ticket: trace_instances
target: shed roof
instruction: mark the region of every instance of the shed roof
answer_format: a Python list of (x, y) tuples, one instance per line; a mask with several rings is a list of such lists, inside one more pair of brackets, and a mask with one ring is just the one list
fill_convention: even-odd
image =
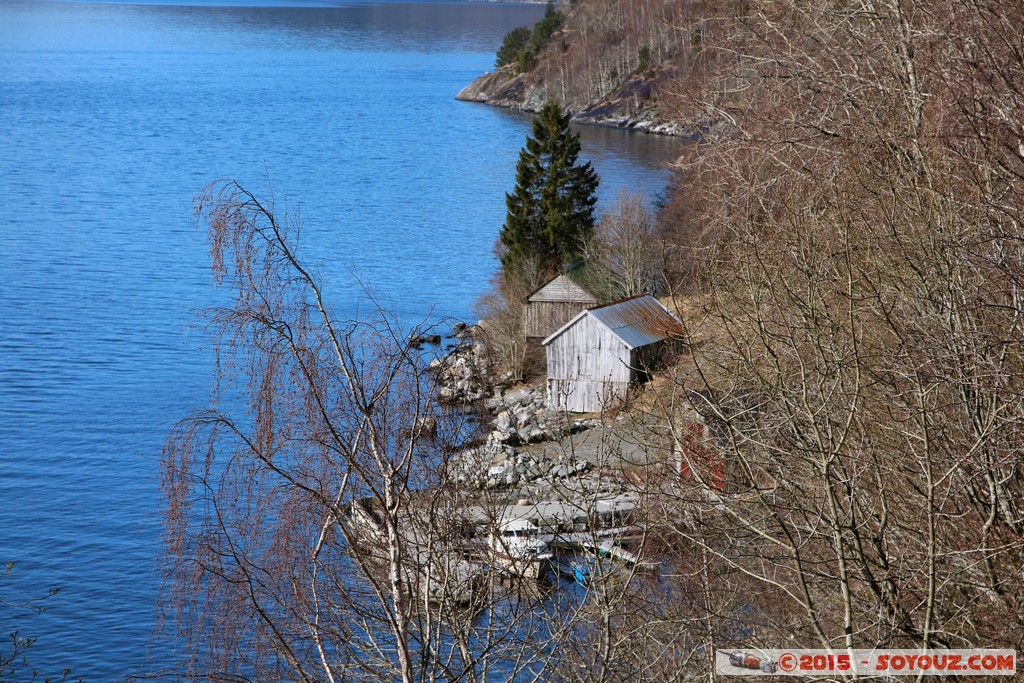
[(591, 317), (610, 331), (629, 349), (639, 348), (682, 333), (682, 325), (678, 318), (655, 298), (646, 293), (584, 310), (543, 341), (542, 345), (547, 345), (586, 316)]
[(527, 302), (564, 302), (597, 303), (598, 299), (573, 280), (565, 275), (558, 275), (536, 290), (527, 297)]

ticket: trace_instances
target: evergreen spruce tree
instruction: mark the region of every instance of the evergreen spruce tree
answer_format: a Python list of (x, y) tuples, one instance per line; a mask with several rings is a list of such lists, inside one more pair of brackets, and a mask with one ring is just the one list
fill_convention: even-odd
[(504, 248), (501, 260), (505, 275), (527, 276), (529, 271), (541, 275), (554, 273), (581, 258), (585, 243), (594, 231), (594, 209), (599, 178), (589, 163), (576, 165), (581, 146), (578, 135), (572, 132), (569, 125), (570, 116), (555, 102), (543, 106), (533, 123), (532, 137), (528, 137), (517, 164), (516, 186), (513, 193), (506, 195), (507, 217), (499, 237)]

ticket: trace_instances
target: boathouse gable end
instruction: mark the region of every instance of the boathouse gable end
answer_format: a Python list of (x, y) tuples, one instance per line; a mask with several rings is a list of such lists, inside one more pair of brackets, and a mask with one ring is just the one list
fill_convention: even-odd
[(542, 342), (546, 350), (547, 366), (547, 399), (549, 407), (572, 412), (598, 412), (624, 399), (631, 383), (644, 379), (663, 342), (682, 332), (679, 320), (659, 302), (648, 294), (584, 310)]
[(558, 275), (530, 294), (524, 302), (524, 333), (527, 338), (542, 339), (558, 329), (580, 312), (599, 303), (598, 299), (575, 281), (565, 275)]
[(624, 344), (599, 322), (584, 313), (546, 346), (548, 384), (547, 389), (549, 407), (572, 412), (597, 412), (603, 409), (608, 401), (624, 398), (631, 377), (630, 364), (632, 353)]

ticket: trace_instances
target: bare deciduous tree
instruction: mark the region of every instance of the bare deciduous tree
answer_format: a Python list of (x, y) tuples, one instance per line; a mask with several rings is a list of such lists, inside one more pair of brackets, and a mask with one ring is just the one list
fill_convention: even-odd
[(606, 287), (613, 299), (657, 291), (661, 279), (659, 250), (654, 235), (654, 222), (641, 196), (624, 191), (620, 194), (614, 207), (602, 216), (586, 251), (587, 262), (607, 275)]
[[(317, 276), (296, 256), (297, 224), (279, 218), (272, 203), (229, 181), (211, 185), (197, 200), (197, 214), (209, 227), (215, 273), (234, 293), (232, 305), (210, 313), (210, 327), (216, 333), (221, 404), (184, 420), (174, 430), (165, 447), (164, 489), (167, 501), (168, 575), (165, 606), (179, 637), (183, 662), (163, 676), (176, 679), (337, 681), (344, 680), (491, 680), (543, 669), (544, 638), (538, 636), (531, 602), (477, 589), (493, 585), (490, 569), (467, 559), (461, 495), (448, 484), (448, 465), (463, 426), (452, 415), (435, 414), (432, 383), (405, 330), (382, 314), (373, 321), (345, 323), (335, 319)], [(478, 618), (481, 609), (501, 609), (501, 618)], [(475, 502), (486, 510), (496, 507), (485, 499)]]

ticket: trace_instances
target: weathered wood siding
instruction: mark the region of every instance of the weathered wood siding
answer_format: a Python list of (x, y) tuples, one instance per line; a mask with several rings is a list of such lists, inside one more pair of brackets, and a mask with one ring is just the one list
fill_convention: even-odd
[(589, 316), (585, 316), (547, 345), (548, 403), (552, 408), (574, 412), (597, 412), (625, 398), (633, 373), (634, 355), (612, 332)]
[(524, 333), (527, 338), (546, 338), (572, 319), (576, 315), (585, 309), (598, 303), (596, 298), (571, 279), (560, 274), (532, 293), (524, 303)]
[(524, 306), (524, 324), (525, 336), (529, 338), (546, 338), (572, 319), (576, 315), (594, 303), (588, 302), (564, 302), (542, 301), (532, 302), (528, 301)]

